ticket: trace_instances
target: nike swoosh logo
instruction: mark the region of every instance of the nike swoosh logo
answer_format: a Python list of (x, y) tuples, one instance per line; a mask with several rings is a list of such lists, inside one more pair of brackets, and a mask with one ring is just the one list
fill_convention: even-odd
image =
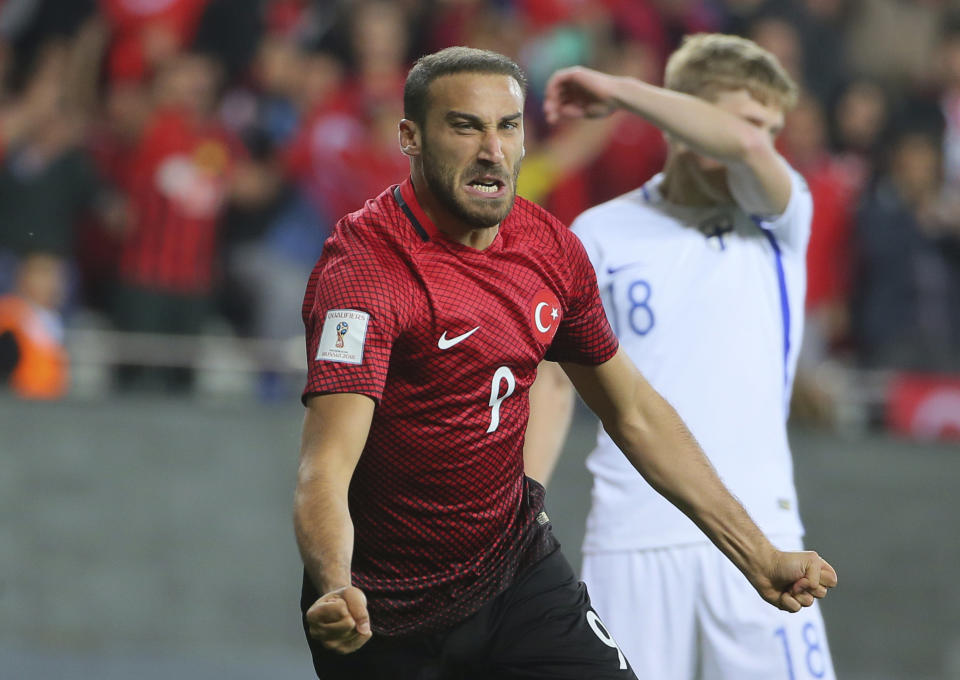
[(611, 275), (615, 274), (626, 269), (642, 266), (642, 263), (638, 262), (634, 262), (616, 267), (607, 267), (607, 273)]
[(445, 350), (463, 341), (480, 329), (480, 325), (473, 329), (462, 334), (448, 339), (446, 336), (446, 331), (442, 334), (438, 341), (437, 345), (440, 350)]

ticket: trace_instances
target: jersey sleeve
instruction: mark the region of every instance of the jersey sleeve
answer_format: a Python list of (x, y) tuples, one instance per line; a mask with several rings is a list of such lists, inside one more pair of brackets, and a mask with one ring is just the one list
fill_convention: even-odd
[(330, 239), (309, 280), (303, 306), (308, 368), (307, 381), (302, 397), (302, 401), (315, 394), (351, 392), (367, 395), (379, 401), (383, 393), (393, 344), (403, 328), (405, 298), (396, 276), (391, 274), (391, 269), (363, 247), (349, 248), (335, 237)]
[(813, 205), (811, 193), (803, 177), (792, 168), (788, 169), (791, 180), (791, 192), (787, 207), (781, 215), (761, 220), (763, 228), (771, 232), (781, 243), (800, 251), (805, 251), (810, 237), (813, 211)]
[(619, 344), (607, 319), (599, 294), (595, 272), (583, 244), (572, 232), (563, 231), (562, 245), (568, 266), (566, 309), (560, 327), (545, 357), (547, 360), (592, 365), (598, 365), (612, 358), (618, 349)]

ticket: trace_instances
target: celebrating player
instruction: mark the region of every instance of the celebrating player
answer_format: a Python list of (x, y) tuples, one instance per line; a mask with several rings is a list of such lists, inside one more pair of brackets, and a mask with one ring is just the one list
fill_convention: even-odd
[[(596, 116), (621, 108), (636, 113), (664, 130), (670, 148), (664, 171), (641, 188), (585, 212), (574, 224), (596, 271), (607, 314), (627, 354), (684, 419), (723, 480), (770, 539), (782, 549), (801, 550), (802, 535), (786, 429), (787, 410), (802, 332), (806, 253), (813, 203), (802, 179), (775, 150), (773, 142), (796, 95), (796, 87), (774, 57), (748, 40), (717, 34), (688, 37), (667, 63), (665, 89), (580, 68), (558, 71), (549, 83), (544, 107), (549, 118)], [(767, 607), (694, 524), (656, 492), (657, 481), (638, 478), (617, 449), (622, 442), (607, 427), (587, 463), (595, 479), (584, 547), (583, 575), (592, 597), (640, 677), (662, 680), (786, 680), (834, 677), (822, 619), (815, 606), (794, 617)], [(528, 473), (540, 480), (548, 476), (559, 449), (539, 436), (527, 440)], [(563, 391), (539, 391), (533, 410), (554, 414)]]
[(592, 267), (578, 239), (542, 209), (514, 195), (522, 155), (525, 76), (513, 62), (499, 54), (465, 48), (452, 48), (421, 58), (407, 76), (400, 146), (410, 159), (411, 177), (340, 220), (309, 280), (303, 306), (309, 364), (294, 522), (305, 571), (301, 608), (317, 675), (326, 679), (480, 678), (625, 679), (636, 678), (559, 549), (544, 508), (544, 488), (524, 476), (522, 446), (528, 411), (527, 394), (542, 358), (559, 361), (635, 467), (700, 525), (771, 604), (794, 611), (811, 604), (837, 582), (832, 569), (814, 552), (781, 552), (772, 546), (725, 488), (672, 408), (651, 389), (618, 345), (604, 314)]

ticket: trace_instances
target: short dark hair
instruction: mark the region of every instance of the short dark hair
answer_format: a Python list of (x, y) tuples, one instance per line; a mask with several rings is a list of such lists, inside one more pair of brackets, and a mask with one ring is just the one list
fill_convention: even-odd
[(426, 115), (429, 88), (433, 81), (442, 76), (463, 73), (501, 74), (513, 77), (518, 83), (525, 96), (527, 88), (527, 79), (521, 68), (512, 60), (501, 54), (490, 51), (460, 46), (454, 46), (421, 57), (409, 71), (404, 88), (404, 117), (420, 125), (424, 123)]

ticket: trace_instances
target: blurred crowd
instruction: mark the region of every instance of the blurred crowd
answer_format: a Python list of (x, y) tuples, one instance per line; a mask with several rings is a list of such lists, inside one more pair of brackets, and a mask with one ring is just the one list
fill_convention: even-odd
[[(862, 367), (960, 372), (960, 2), (945, 0), (0, 0), (0, 370), (23, 395), (58, 396), (67, 388), (64, 374), (23, 371), (30, 357), (62, 360), (63, 326), (92, 314), (115, 330), (168, 334), (204, 333), (215, 323), (240, 337), (284, 339), (301, 335), (300, 302), (309, 271), (336, 219), (407, 175), (409, 165), (396, 144), (405, 73), (417, 56), (455, 43), (492, 49), (514, 57), (531, 76), (526, 125), (528, 151), (519, 191), (568, 222), (584, 209), (639, 186), (661, 166), (666, 148), (658, 131), (630, 115), (550, 129), (541, 118), (539, 97), (553, 69), (580, 63), (659, 83), (665, 59), (685, 33), (719, 31), (745, 35), (776, 54), (803, 89), (778, 146), (807, 180), (815, 199), (815, 217), (809, 253), (808, 332), (803, 362), (812, 365), (837, 356)], [(115, 377), (119, 388), (190, 390), (191, 374), (186, 368), (151, 369), (122, 366)]]

